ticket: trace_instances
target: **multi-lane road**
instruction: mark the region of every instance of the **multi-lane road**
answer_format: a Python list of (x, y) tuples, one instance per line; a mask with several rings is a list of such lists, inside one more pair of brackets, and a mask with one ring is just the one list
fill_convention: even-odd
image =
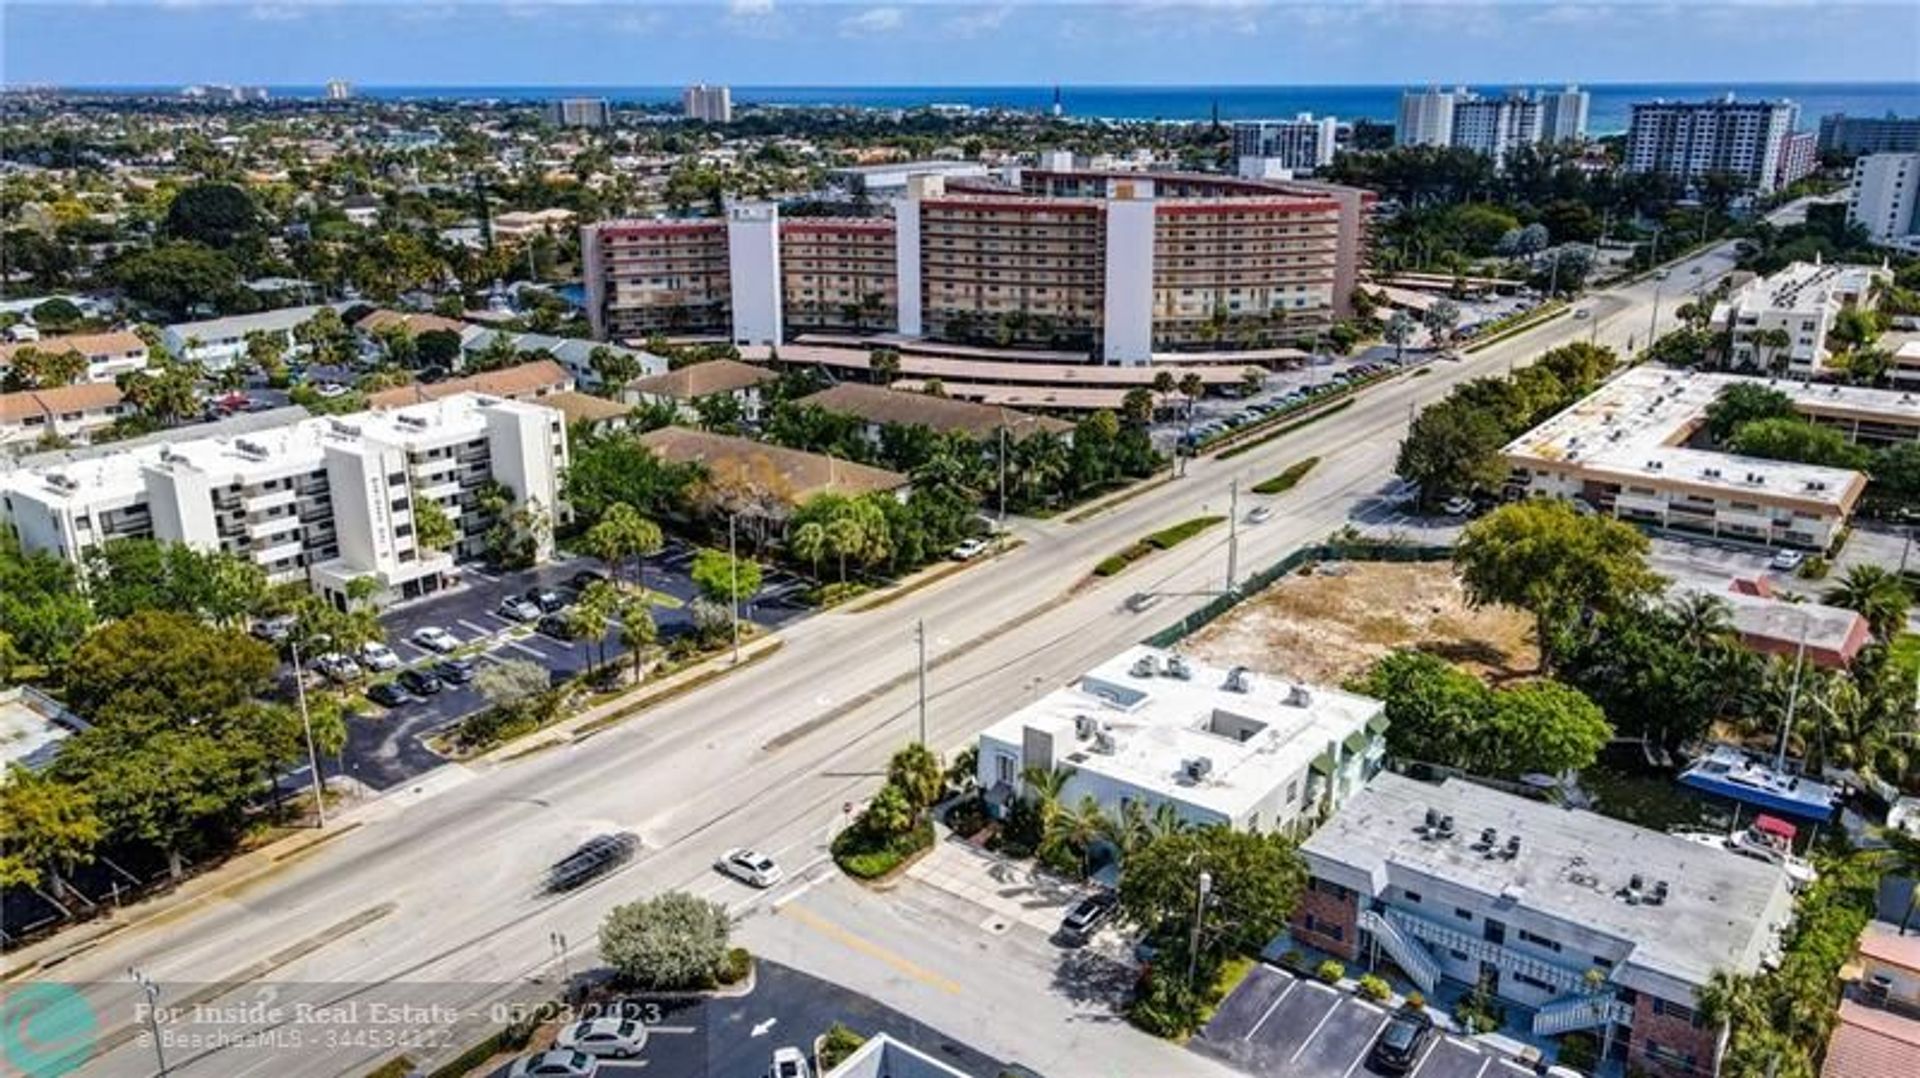
[[(1591, 318), (1565, 317), (1465, 358), (1367, 390), (1353, 407), (1230, 461), (1194, 460), (1185, 478), (1162, 484), (1082, 523), (1020, 523), (1018, 548), (876, 610), (813, 617), (785, 631), (785, 646), (767, 660), (579, 743), (511, 762), (473, 767), (449, 765), (355, 812), (341, 834), (252, 881), (104, 937), (93, 947), (20, 979), (79, 986), (97, 1017), (101, 1046), (78, 1074), (137, 1075), (156, 1071), (152, 1046), (136, 1039), (134, 966), (162, 988), (161, 1003), (294, 1004), (378, 997), (473, 1011), (519, 991), (554, 962), (554, 933), (571, 941), (573, 967), (590, 958), (596, 926), (610, 905), (677, 887), (713, 895), (743, 911), (777, 898), (721, 880), (709, 867), (718, 851), (744, 844), (775, 852), (795, 878), (824, 856), (823, 841), (846, 805), (870, 794), (890, 752), (917, 735), (914, 625), (924, 619), (932, 665), (926, 719), (929, 741), (950, 752), (999, 716), (1196, 607), (1225, 583), (1227, 530), (1218, 528), (1105, 582), (1087, 578), (1094, 561), (1152, 529), (1205, 512), (1224, 512), (1232, 479), (1243, 489), (1309, 455), (1322, 461), (1298, 488), (1273, 500), (1274, 519), (1238, 529), (1238, 563), (1243, 574), (1345, 524), (1384, 487), (1410, 414), (1463, 380), (1529, 362), (1547, 347), (1588, 338), (1617, 347), (1646, 341), (1657, 289), (1663, 330), (1683, 295), (1731, 268), (1731, 251), (1722, 247), (1675, 266), (1664, 282), (1645, 281), (1585, 299)], [(360, 1074), (398, 1051), (377, 1041), (289, 1044), (285, 1025), (266, 1044), (172, 1050), (171, 1073), (186, 1076)], [(590, 835), (615, 828), (638, 832), (646, 847), (630, 866), (598, 884), (559, 900), (537, 892), (542, 869)], [(1129, 613), (1124, 598), (1145, 589), (1168, 596), (1144, 614)], [(1095, 1050), (1080, 1058), (1087, 1074), (1113, 1072)], [(1160, 1071), (1201, 1065), (1171, 1050)], [(940, 1014), (914, 1014), (938, 1027)]]

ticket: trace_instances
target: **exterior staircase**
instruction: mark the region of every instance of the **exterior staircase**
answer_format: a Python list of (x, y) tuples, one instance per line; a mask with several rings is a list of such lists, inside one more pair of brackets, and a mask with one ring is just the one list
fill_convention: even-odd
[(1393, 921), (1372, 910), (1362, 910), (1359, 915), (1358, 927), (1372, 934), (1375, 941), (1389, 954), (1404, 973), (1424, 992), (1430, 995), (1440, 980), (1441, 972), (1437, 963), (1422, 945), (1403, 933)]
[(1550, 1002), (1533, 1013), (1532, 1032), (1539, 1036), (1552, 1036), (1574, 1031), (1604, 1027), (1610, 1025), (1631, 1025), (1633, 1010), (1610, 994), (1593, 994), (1564, 997)]

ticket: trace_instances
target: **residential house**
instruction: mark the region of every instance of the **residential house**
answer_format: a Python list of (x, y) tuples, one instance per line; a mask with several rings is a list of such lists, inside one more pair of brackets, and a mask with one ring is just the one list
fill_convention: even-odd
[(91, 382), (65, 386), (0, 394), (0, 446), (11, 448), (30, 448), (44, 440), (67, 441), (86, 441), (96, 431), (112, 426), (118, 419), (131, 411), (121, 390), (111, 382)]
[(640, 378), (630, 382), (622, 393), (622, 399), (637, 405), (670, 404), (677, 407), (682, 418), (691, 421), (699, 419), (698, 403), (706, 398), (723, 395), (730, 396), (739, 404), (742, 417), (751, 424), (760, 420), (761, 385), (778, 380), (778, 375), (765, 368), (728, 359), (716, 359)]
[(877, 445), (882, 429), (889, 426), (922, 427), (938, 434), (959, 433), (984, 443), (1003, 437), (1016, 444), (1036, 434), (1046, 433), (1070, 440), (1074, 427), (1070, 422), (1005, 407), (857, 383), (846, 382), (799, 399), (797, 405), (817, 407), (831, 413), (855, 417), (865, 422), (865, 436)]
[(442, 399), (464, 393), (475, 392), (512, 400), (535, 400), (574, 389), (573, 378), (559, 364), (548, 360), (540, 360), (476, 374), (429, 383), (416, 382), (370, 393), (367, 398), (368, 407), (377, 411)]
[(88, 363), (83, 379), (92, 382), (113, 382), (122, 374), (144, 369), (148, 363), (149, 351), (145, 342), (133, 332), (118, 332), (47, 337), (0, 345), (0, 373), (12, 365), (14, 357), (23, 350), (31, 349), (43, 354), (80, 353)]
[(1859, 941), (1856, 962), (1843, 974), (1849, 981), (1839, 1006), (1839, 1020), (1829, 1040), (1821, 1078), (1883, 1078), (1887, 1076), (1920, 1074), (1920, 933), (1902, 933), (1896, 925), (1874, 920), (1867, 925)]

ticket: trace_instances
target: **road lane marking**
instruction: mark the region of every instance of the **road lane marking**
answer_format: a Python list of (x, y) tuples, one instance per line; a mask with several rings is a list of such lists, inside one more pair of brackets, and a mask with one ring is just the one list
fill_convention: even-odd
[(960, 995), (964, 993), (962, 986), (950, 979), (926, 969), (880, 945), (855, 934), (799, 906), (790, 906), (775, 912), (780, 916), (789, 917), (806, 927), (855, 951), (873, 958), (918, 981), (951, 994)]

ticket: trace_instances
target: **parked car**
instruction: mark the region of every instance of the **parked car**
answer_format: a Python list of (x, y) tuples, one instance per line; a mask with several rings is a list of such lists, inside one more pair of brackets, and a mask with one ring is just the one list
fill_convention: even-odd
[(1247, 524), (1262, 524), (1273, 517), (1273, 510), (1270, 506), (1260, 505), (1250, 510), (1245, 517)]
[(1443, 512), (1450, 516), (1467, 516), (1474, 510), (1474, 504), (1472, 499), (1463, 495), (1457, 495), (1447, 500), (1442, 507)]
[(502, 617), (512, 621), (523, 622), (535, 620), (540, 617), (541, 611), (538, 605), (521, 596), (510, 596), (503, 599), (497, 609), (497, 613)]
[(1395, 1015), (1377, 1037), (1368, 1057), (1368, 1068), (1388, 1074), (1406, 1074), (1418, 1060), (1421, 1049), (1431, 1034), (1433, 1025), (1431, 1018), (1419, 1011), (1403, 1010)]
[(583, 591), (595, 584), (609, 582), (608, 574), (597, 570), (587, 569), (575, 573), (569, 580), (569, 586), (576, 591)]
[(338, 383), (327, 382), (318, 384), (314, 387), (317, 394), (324, 399), (334, 399), (344, 396), (351, 391), (348, 386)]
[(598, 1073), (599, 1064), (596, 1058), (578, 1050), (557, 1049), (540, 1053), (520, 1059), (513, 1064), (508, 1073), (510, 1078), (591, 1078)]
[(1803, 551), (1792, 549), (1781, 549), (1774, 554), (1770, 562), (1771, 568), (1778, 571), (1789, 572), (1797, 570), (1804, 563), (1806, 556)]
[(249, 631), (257, 638), (267, 642), (278, 643), (289, 635), (297, 623), (296, 616), (288, 614), (265, 618), (255, 622)]
[(743, 848), (734, 848), (725, 852), (716, 864), (717, 868), (726, 874), (758, 888), (766, 888), (774, 886), (784, 878), (782, 871), (771, 858), (754, 850)]
[(437, 626), (424, 626), (415, 630), (409, 638), (415, 643), (434, 652), (445, 653), (456, 650), (460, 645), (459, 639), (445, 629)]
[(1086, 895), (1069, 908), (1062, 921), (1060, 931), (1062, 936), (1074, 940), (1086, 940), (1116, 911), (1118, 899), (1114, 892), (1102, 889)]
[(403, 671), (397, 679), (398, 684), (408, 692), (419, 697), (423, 697), (439, 693), (444, 685), (436, 675), (425, 669), (414, 668)]
[(986, 538), (975, 537), (964, 540), (953, 548), (950, 552), (950, 559), (957, 561), (969, 561), (987, 551), (991, 545)]
[(379, 642), (369, 641), (360, 647), (358, 657), (360, 663), (369, 670), (382, 672), (397, 669), (402, 665), (400, 658), (387, 646)]
[(462, 657), (442, 659), (427, 668), (445, 684), (463, 685), (472, 681), (477, 669), (477, 663), (471, 658)]
[(418, 699), (395, 682), (384, 682), (370, 687), (366, 693), (368, 699), (385, 708), (395, 708), (415, 701)]
[(539, 618), (535, 630), (541, 634), (561, 640), (570, 641), (576, 639), (572, 627), (565, 618), (557, 615), (550, 614)]
[(558, 1049), (582, 1052), (595, 1057), (627, 1058), (638, 1054), (644, 1047), (648, 1038), (647, 1026), (633, 1020), (616, 1017), (603, 1017), (575, 1023), (564, 1028), (556, 1037), (555, 1045)]
[(360, 666), (349, 656), (339, 653), (327, 653), (321, 655), (314, 660), (313, 666), (331, 680), (342, 684), (358, 679), (363, 672)]
[(551, 891), (565, 891), (580, 886), (630, 860), (641, 846), (639, 836), (625, 831), (596, 835), (547, 870), (546, 886)]
[(770, 1078), (811, 1078), (810, 1068), (805, 1056), (799, 1048), (788, 1046), (775, 1050), (768, 1074)]
[(524, 594), (524, 598), (538, 607), (542, 613), (552, 614), (568, 606), (566, 598), (558, 591), (552, 588), (536, 587), (530, 589)]

